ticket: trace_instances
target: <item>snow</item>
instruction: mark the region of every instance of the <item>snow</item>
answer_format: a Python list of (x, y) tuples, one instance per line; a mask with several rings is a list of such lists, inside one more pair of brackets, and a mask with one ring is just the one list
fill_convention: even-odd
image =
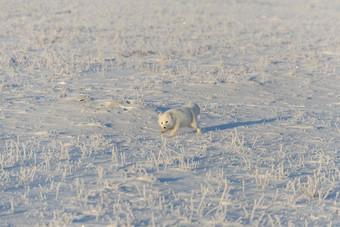
[[(340, 3), (336, 1), (312, 1), (230, 0), (196, 1), (190, 0), (100, 1), (10, 1), (2, 0), (0, 12), (0, 193), (0, 226), (48, 225), (53, 226), (250, 226), (340, 226), (340, 149), (340, 64)], [(198, 135), (191, 128), (181, 129), (173, 139), (161, 134), (157, 121), (158, 114), (170, 108), (179, 108), (191, 102), (199, 103), (201, 109), (200, 122), (202, 133)]]

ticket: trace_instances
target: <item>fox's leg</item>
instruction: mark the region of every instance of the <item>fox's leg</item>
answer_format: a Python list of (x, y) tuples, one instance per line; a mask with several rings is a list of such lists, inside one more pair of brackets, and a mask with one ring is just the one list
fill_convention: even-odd
[(174, 136), (174, 134), (178, 131), (179, 127), (179, 125), (175, 125), (175, 126), (171, 131), (168, 137), (169, 137), (169, 138)]
[(199, 126), (198, 119), (197, 121), (197, 117), (194, 113), (193, 115), (193, 120), (191, 124), (191, 127), (197, 130), (197, 134), (198, 134), (202, 131), (201, 130)]

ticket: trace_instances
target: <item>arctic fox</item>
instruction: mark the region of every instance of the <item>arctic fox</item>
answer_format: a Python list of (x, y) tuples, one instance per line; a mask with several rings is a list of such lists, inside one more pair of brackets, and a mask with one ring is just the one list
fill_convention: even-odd
[(191, 127), (197, 130), (197, 134), (201, 132), (197, 119), (197, 117), (200, 113), (200, 109), (198, 105), (193, 103), (194, 104), (190, 104), (183, 108), (179, 109), (171, 109), (161, 114), (159, 114), (159, 118), (158, 122), (160, 126), (163, 130), (160, 131), (160, 133), (164, 133), (170, 130), (170, 132), (169, 137), (173, 137), (176, 132), (177, 132), (179, 128), (186, 127)]

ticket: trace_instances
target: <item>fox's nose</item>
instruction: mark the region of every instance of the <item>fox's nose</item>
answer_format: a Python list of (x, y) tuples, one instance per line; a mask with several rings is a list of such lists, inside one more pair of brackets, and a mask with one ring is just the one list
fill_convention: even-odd
[(163, 128), (166, 129), (166, 127)]

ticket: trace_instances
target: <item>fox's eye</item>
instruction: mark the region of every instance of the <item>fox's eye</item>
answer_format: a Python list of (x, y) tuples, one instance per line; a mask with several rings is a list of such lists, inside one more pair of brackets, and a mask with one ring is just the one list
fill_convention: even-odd
[(163, 124), (163, 122), (160, 123)]
[(167, 123), (168, 123), (168, 121), (164, 122)]

